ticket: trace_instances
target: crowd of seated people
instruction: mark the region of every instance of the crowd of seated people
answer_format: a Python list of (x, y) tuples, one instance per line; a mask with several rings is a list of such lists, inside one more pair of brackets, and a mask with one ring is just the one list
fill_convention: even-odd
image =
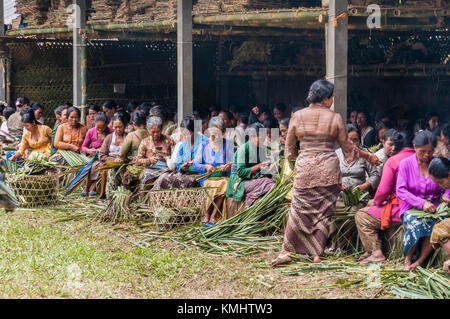
[[(210, 225), (229, 216), (227, 202), (231, 200), (249, 206), (274, 186), (276, 173), (269, 169), (274, 159), (282, 162), (290, 120), (293, 114), (304, 107), (288, 107), (282, 103), (249, 107), (232, 105), (227, 109), (210, 107), (207, 114), (196, 111), (178, 121), (177, 115), (172, 119), (167, 107), (151, 102), (131, 102), (124, 106), (108, 100), (100, 106), (92, 105), (87, 108), (86, 118), (82, 122), (80, 109), (68, 103), (54, 109), (56, 120), (53, 129), (45, 125), (43, 116), (44, 106), (22, 97), (17, 99), (14, 107), (2, 107), (2, 132), (15, 138), (16, 151), (6, 155), (11, 160), (27, 158), (34, 152), (47, 153), (51, 161), (60, 165), (67, 165), (59, 150), (68, 150), (96, 158), (81, 196), (98, 197), (109, 199), (118, 186), (122, 185), (129, 189), (142, 191), (177, 188), (206, 187), (209, 197), (208, 206), (202, 223)], [(402, 224), (406, 227), (404, 242), (405, 268), (413, 271), (425, 261), (436, 244), (447, 245), (440, 235), (432, 236), (436, 220), (419, 220), (408, 212), (414, 208), (433, 213), (440, 202), (449, 202), (450, 194), (448, 187), (448, 158), (450, 154), (450, 124), (441, 122), (439, 114), (430, 112), (404, 129), (398, 129), (395, 118), (383, 112), (372, 114), (367, 110), (351, 109), (346, 129), (351, 143), (376, 155), (382, 164), (375, 168), (363, 157), (348, 163), (340, 149), (336, 150), (340, 165), (343, 190), (354, 189), (371, 194), (366, 198), (365, 207), (356, 213), (355, 221), (359, 236), (366, 252), (359, 258), (363, 263), (384, 261), (379, 231)], [(102, 172), (98, 168), (108, 162), (119, 162), (128, 164)], [(437, 222), (440, 229), (448, 229), (448, 221)], [(100, 179), (103, 191), (96, 188)]]

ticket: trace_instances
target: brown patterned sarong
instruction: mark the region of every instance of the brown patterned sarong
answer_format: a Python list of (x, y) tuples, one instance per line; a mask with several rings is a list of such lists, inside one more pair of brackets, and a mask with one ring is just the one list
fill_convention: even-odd
[(303, 189), (294, 188), (291, 208), (284, 237), (283, 250), (302, 254), (315, 255), (322, 255), (329, 236), (329, 228), (332, 217), (334, 213), (336, 202), (340, 189), (340, 185), (332, 185), (332, 186)]
[(367, 253), (371, 253), (377, 250), (381, 250), (382, 244), (378, 234), (381, 228), (381, 220), (374, 217), (367, 213), (362, 211), (358, 211), (355, 215), (355, 221), (360, 239)]

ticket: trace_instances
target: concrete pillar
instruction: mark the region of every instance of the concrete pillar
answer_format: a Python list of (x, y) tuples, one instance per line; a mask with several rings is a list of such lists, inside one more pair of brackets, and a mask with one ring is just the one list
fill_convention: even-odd
[(348, 0), (329, 0), (329, 21), (326, 27), (326, 79), (335, 84), (333, 111), (340, 113), (345, 123), (347, 118), (347, 74), (348, 64), (347, 60), (348, 52), (348, 20), (347, 15), (340, 15), (347, 12)]
[(177, 70), (178, 74), (177, 78), (178, 112), (178, 123), (181, 123), (184, 116), (188, 116), (193, 114), (193, 55), (192, 32), (193, 23), (192, 12), (192, 0), (178, 0), (177, 7)]

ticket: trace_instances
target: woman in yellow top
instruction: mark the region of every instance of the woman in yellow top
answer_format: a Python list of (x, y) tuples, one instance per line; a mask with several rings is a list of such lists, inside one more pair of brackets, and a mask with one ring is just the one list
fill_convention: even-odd
[(21, 143), (19, 149), (9, 160), (14, 160), (18, 158), (28, 158), (29, 155), (34, 152), (40, 152), (45, 153), (49, 155), (51, 147), (51, 137), (52, 131), (50, 127), (43, 125), (38, 123), (35, 117), (34, 111), (30, 108), (25, 108), (21, 113), (21, 121), (24, 127), (24, 130)]

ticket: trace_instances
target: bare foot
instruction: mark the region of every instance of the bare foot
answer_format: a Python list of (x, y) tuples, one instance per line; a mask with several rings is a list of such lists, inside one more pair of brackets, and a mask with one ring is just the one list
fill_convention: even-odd
[(216, 221), (215, 217), (211, 217), (209, 220), (210, 225), (211, 224), (215, 224), (216, 222)]
[(404, 270), (405, 270), (409, 271), (411, 264), (411, 259), (409, 258), (405, 258), (404, 266)]
[(274, 267), (275, 266), (290, 263), (292, 260), (290, 256), (290, 253), (280, 253), (278, 256), (278, 257), (271, 261), (270, 266)]
[(205, 226), (209, 221), (210, 219), (210, 215), (208, 214), (206, 214), (202, 222)]
[(450, 274), (450, 260), (446, 260), (448, 261), (445, 261), (443, 265), (443, 269), (446, 273)]
[(411, 264), (408, 270), (408, 271), (413, 272), (415, 272), (418, 266), (420, 266), (420, 263), (416, 261), (415, 263)]
[(371, 253), (366, 252), (357, 260), (360, 261), (361, 261), (371, 256)]
[(384, 262), (386, 260), (384, 256), (378, 256), (372, 255), (367, 258), (361, 261), (362, 264), (371, 263), (377, 263)]
[(316, 255), (317, 256), (314, 256), (313, 262), (316, 263), (320, 263), (321, 261), (320, 256)]

